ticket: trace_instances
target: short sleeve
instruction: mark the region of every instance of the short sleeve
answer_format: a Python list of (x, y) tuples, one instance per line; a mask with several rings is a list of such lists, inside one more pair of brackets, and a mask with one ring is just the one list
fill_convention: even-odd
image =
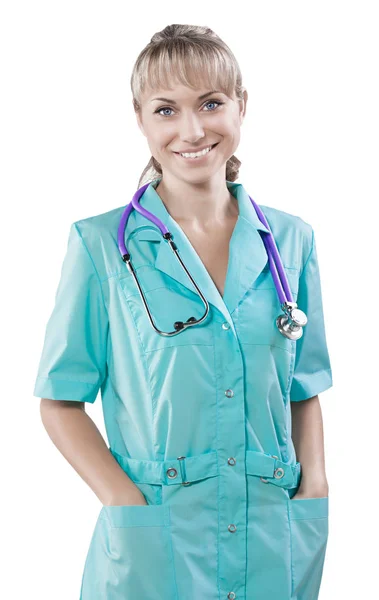
[(94, 264), (77, 225), (73, 223), (70, 229), (66, 253), (63, 262), (59, 284), (55, 296), (55, 304), (46, 326), (45, 336), (33, 395), (41, 398), (79, 401), (92, 403), (96, 400), (99, 389), (106, 375), (106, 350), (108, 331), (108, 317), (102, 292), (101, 282)]
[(304, 327), (302, 337), (296, 341), (294, 371), (289, 396), (291, 401), (300, 401), (308, 399), (324, 391), (333, 385), (330, 361), (327, 345), (324, 320), (321, 284), (314, 233), (312, 228), (312, 242), (311, 249), (300, 276), (297, 300), (298, 308), (306, 313), (308, 321)]

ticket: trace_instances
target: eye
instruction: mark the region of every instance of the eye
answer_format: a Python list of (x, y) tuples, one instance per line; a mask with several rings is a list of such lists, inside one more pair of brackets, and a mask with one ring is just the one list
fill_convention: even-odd
[[(169, 110), (173, 110), (169, 107), (163, 107), (159, 109), (158, 108), (155, 112), (154, 110), (154, 113), (159, 113), (159, 114), (162, 112), (160, 111)], [(160, 115), (162, 116), (170, 116), (168, 115)]]
[[(206, 106), (210, 104), (215, 104), (219, 105), (217, 107), (206, 111), (206, 112), (210, 112), (215, 111), (218, 107), (219, 106), (224, 104), (225, 103), (217, 100), (208, 100), (205, 104), (204, 106)], [(172, 115), (167, 115), (161, 114), (161, 111), (169, 110), (167, 111), (174, 110), (170, 107), (166, 106), (167, 107), (161, 107), (154, 111), (154, 114), (160, 114), (165, 117), (167, 116), (171, 116)]]
[[(223, 102), (222, 102), (215, 100), (210, 100), (206, 102), (206, 106), (208, 104), (214, 104), (221, 105), (225, 103)], [(213, 110), (215, 110), (214, 108)]]

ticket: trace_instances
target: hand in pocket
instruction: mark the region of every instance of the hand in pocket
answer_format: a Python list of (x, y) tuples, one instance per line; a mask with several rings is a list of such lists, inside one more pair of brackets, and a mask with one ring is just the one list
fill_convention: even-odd
[(290, 499), (294, 500), (298, 499), (323, 498), (329, 495), (328, 483), (322, 483), (322, 484), (303, 486), (302, 488), (301, 484), (296, 494)]
[(136, 485), (131, 489), (125, 490), (116, 494), (112, 495), (111, 499), (104, 505), (111, 506), (148, 505), (145, 497)]

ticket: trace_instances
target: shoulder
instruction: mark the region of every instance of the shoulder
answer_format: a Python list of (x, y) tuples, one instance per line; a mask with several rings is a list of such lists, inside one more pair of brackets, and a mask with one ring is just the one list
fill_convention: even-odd
[(74, 221), (71, 225), (71, 230), (75, 229), (77, 233), (81, 238), (84, 246), (92, 259), (100, 278), (105, 280), (109, 275), (117, 272), (120, 268), (120, 254), (118, 250), (118, 229), (121, 217), (126, 205), (123, 205), (102, 213), (90, 216)]
[(81, 237), (89, 252), (95, 255), (99, 255), (103, 252), (107, 253), (108, 251), (113, 252), (116, 244), (117, 247), (118, 229), (122, 214), (127, 205), (123, 205), (102, 213), (86, 217), (73, 222), (71, 227), (75, 227)]
[(279, 250), (281, 246), (284, 252), (291, 253), (295, 266), (301, 271), (313, 247), (313, 240), (314, 234), (312, 225), (299, 216), (273, 207), (259, 204), (260, 207), (265, 215)]
[(301, 217), (299, 216), (273, 207), (259, 204), (260, 207), (264, 213), (269, 223), (271, 228), (281, 229), (292, 233), (296, 231), (306, 237), (312, 236), (312, 226)]
[(87, 237), (91, 235), (99, 236), (110, 232), (114, 233), (114, 227), (117, 229), (120, 220), (126, 205), (124, 205), (108, 211), (77, 220), (71, 225), (75, 226), (83, 237)]

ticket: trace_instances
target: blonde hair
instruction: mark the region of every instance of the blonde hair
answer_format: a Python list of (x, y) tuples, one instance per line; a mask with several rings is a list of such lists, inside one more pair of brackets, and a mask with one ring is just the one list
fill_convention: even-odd
[[(241, 71), (234, 55), (228, 46), (209, 27), (183, 24), (173, 24), (154, 34), (150, 41), (140, 53), (134, 65), (130, 81), (133, 99), (133, 107), (136, 112), (141, 111), (141, 98), (146, 87), (154, 89), (160, 88), (167, 89), (172, 89), (172, 81), (176, 80), (188, 87), (197, 88), (199, 81), (199, 72), (203, 73), (209, 89), (219, 89), (231, 98), (234, 91), (238, 100), (243, 100), (243, 92)], [(161, 164), (152, 156), (139, 178), (138, 188), (162, 175)], [(226, 180), (234, 181), (238, 178), (241, 161), (233, 154), (226, 162)]]

